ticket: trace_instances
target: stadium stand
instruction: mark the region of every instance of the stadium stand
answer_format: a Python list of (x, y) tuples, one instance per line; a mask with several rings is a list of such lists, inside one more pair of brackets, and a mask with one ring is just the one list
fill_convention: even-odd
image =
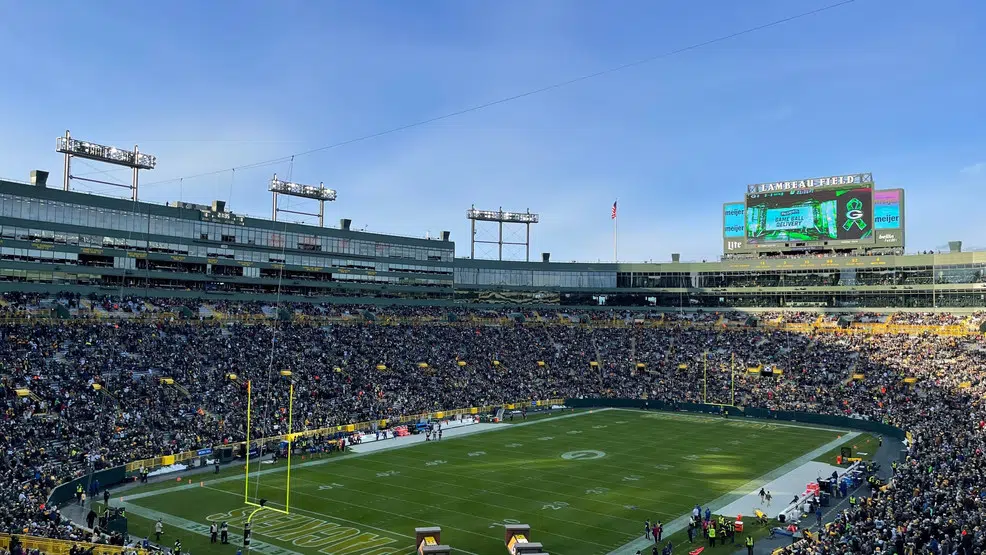
[[(971, 555), (982, 552), (985, 484), (984, 337), (958, 317), (937, 313), (895, 314), (885, 321), (859, 317), (851, 328), (841, 329), (815, 314), (780, 313), (760, 316), (760, 325), (752, 328), (740, 313), (680, 313), (643, 315), (616, 311), (477, 310), (418, 307), (371, 307), (308, 304), (287, 306), (291, 317), (285, 319), (262, 303), (211, 303), (208, 308), (190, 301), (10, 293), (3, 297), (0, 328), (3, 413), (0, 429), (6, 452), (0, 459), (0, 528), (12, 534), (123, 543), (73, 526), (46, 499), (52, 486), (87, 472), (145, 458), (243, 441), (246, 378), (257, 378), (255, 394), (282, 400), (283, 393), (266, 389), (270, 370), (291, 369), (296, 386), (295, 416), (307, 429), (456, 407), (483, 406), (526, 399), (607, 397), (702, 402), (701, 362), (707, 352), (709, 365), (782, 368), (781, 375), (736, 374), (737, 405), (848, 416), (891, 424), (911, 433), (907, 462), (897, 467), (892, 486), (839, 513), (828, 535), (785, 548), (788, 553), (926, 553)], [(729, 373), (712, 373), (706, 400), (724, 402), (730, 391)], [(256, 436), (273, 435), (286, 420), (277, 411), (255, 420)], [(162, 387), (161, 377), (171, 377), (180, 387)], [(54, 305), (64, 306), (69, 318), (56, 316)]]

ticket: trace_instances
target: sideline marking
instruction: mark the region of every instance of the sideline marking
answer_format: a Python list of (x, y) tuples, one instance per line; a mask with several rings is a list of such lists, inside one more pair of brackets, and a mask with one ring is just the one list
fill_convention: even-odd
[(643, 418), (661, 419), (711, 421), (724, 422), (725, 426), (734, 427), (755, 428), (773, 430), (784, 428), (793, 428), (810, 429), (841, 433), (846, 433), (846, 428), (831, 427), (795, 422), (765, 422), (763, 418), (740, 416), (732, 416), (724, 420), (721, 416), (699, 413), (680, 413), (657, 410), (653, 410), (629, 408), (612, 408), (608, 410), (637, 413)]
[[(474, 430), (468, 430), (451, 436), (447, 439), (452, 440), (473, 435), (525, 427), (548, 422), (607, 412), (615, 409), (602, 408), (564, 414), (516, 424), (505, 424), (501, 426), (485, 427)], [(345, 456), (313, 460), (306, 462), (292, 465), (293, 469), (305, 468), (364, 457), (378, 453), (413, 447), (424, 443), (422, 442), (408, 442), (406, 443), (397, 443), (372, 451), (355, 452)], [(176, 492), (197, 487), (190, 484), (156, 489), (124, 496), (126, 500), (133, 500)], [(240, 473), (220, 478), (204, 481), (205, 485), (209, 486), (234, 481), (240, 482), (244, 479)], [(269, 474), (285, 472), (286, 468), (274, 468), (251, 473), (252, 476), (264, 476)], [(390, 471), (392, 476), (399, 474), (399, 471)], [(521, 443), (507, 445), (521, 447)], [(238, 462), (236, 467), (243, 467)]]
[[(210, 533), (209, 526), (166, 513), (140, 506), (124, 501), (122, 504), (127, 511), (152, 521), (160, 520), (166, 525), (198, 535), (209, 537)], [(299, 552), (287, 549), (252, 538), (251, 549), (267, 555), (304, 555)], [(230, 545), (242, 545), (242, 536), (235, 533), (231, 530), (228, 534)]]
[[(761, 485), (769, 482), (807, 463), (831, 450), (860, 435), (860, 432), (849, 432), (767, 473), (748, 482), (742, 486), (702, 506), (709, 506), (714, 513), (741, 497), (757, 491)], [(606, 555), (630, 555), (639, 550), (642, 551), (652, 545), (653, 541), (638, 538), (611, 551)], [(686, 528), (691, 513), (689, 512), (664, 525), (664, 532), (668, 536)], [(824, 429), (829, 432), (834, 430)]]
[[(253, 533), (295, 546), (316, 550), (327, 555), (339, 553), (370, 553), (384, 555), (395, 555), (400, 553), (399, 544), (410, 536), (387, 531), (384, 535), (366, 532), (363, 524), (358, 528), (328, 520), (295, 514), (285, 515), (278, 513), (262, 512), (251, 520)], [(232, 527), (241, 527), (254, 511), (250, 508), (210, 514), (204, 518), (212, 523), (226, 521)]]
[(574, 451), (563, 453), (560, 458), (567, 460), (592, 460), (601, 458), (605, 456), (605, 452), (594, 450), (581, 450), (577, 451)]

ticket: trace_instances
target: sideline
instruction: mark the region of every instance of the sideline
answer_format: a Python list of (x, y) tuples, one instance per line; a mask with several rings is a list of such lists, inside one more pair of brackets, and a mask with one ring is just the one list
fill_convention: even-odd
[[(781, 466), (706, 504), (715, 513), (735, 501), (757, 490), (762, 485), (774, 480), (794, 470), (833, 449), (859, 436), (861, 432), (849, 432)], [(632, 555), (639, 550), (642, 552), (653, 545), (653, 541), (645, 538), (640, 537), (608, 553), (607, 555)], [(669, 536), (686, 528), (691, 513), (689, 512), (664, 525), (664, 534)]]
[[(209, 537), (209, 526), (167, 513), (152, 509), (133, 503), (133, 501), (158, 495), (177, 492), (197, 487), (242, 480), (242, 476), (233, 475), (200, 482), (199, 486), (188, 484), (128, 495), (121, 496), (120, 503), (127, 511), (152, 521), (160, 520), (169, 526), (202, 536)], [(583, 415), (609, 411), (609, 408), (586, 410), (542, 418), (516, 424), (478, 425), (474, 428), (470, 427), (459, 430), (451, 429), (448, 434), (448, 440), (494, 431), (505, 430), (576, 417)], [(399, 442), (395, 441), (379, 448), (358, 452), (354, 451), (350, 455), (310, 461), (293, 466), (297, 468), (316, 466), (342, 460), (346, 460), (398, 449), (408, 448), (424, 442), (416, 436), (411, 436), (405, 441)], [(251, 549), (266, 555), (304, 555), (298, 552), (256, 539), (251, 542)], [(286, 467), (257, 471), (252, 475), (259, 476), (286, 471)], [(229, 532), (230, 543), (235, 545), (242, 542), (242, 535)], [(401, 537), (411, 537), (386, 530), (370, 527), (369, 528)], [(336, 520), (340, 519), (312, 511), (301, 510), (300, 512), (323, 516)], [(456, 548), (453, 550), (470, 555), (478, 555), (471, 552)]]
[[(739, 416), (733, 415), (724, 420), (722, 416), (708, 413), (656, 410), (629, 408), (613, 408), (612, 410), (650, 414), (652, 418), (709, 420), (746, 423), (751, 425), (760, 424), (767, 424), (778, 426), (825, 431), (844, 433), (849, 433), (846, 428), (830, 427), (822, 425), (799, 423), (795, 421), (783, 421), (757, 417)], [(858, 434), (863, 432), (852, 432)]]
[[(516, 424), (497, 424), (489, 426), (476, 425), (476, 429), (471, 426), (463, 428), (461, 432), (456, 429), (450, 430), (445, 441), (473, 435), (536, 425), (545, 422), (551, 422), (591, 414), (606, 412), (614, 409), (606, 408), (599, 408), (547, 417)], [(390, 445), (373, 450), (359, 452), (355, 451), (348, 455), (315, 460), (292, 465), (293, 469), (305, 468), (327, 464), (338, 461), (349, 460), (379, 453), (412, 447), (424, 442), (424, 439), (417, 440), (420, 435), (407, 437), (407, 441), (396, 440)], [(158, 489), (145, 492), (122, 496), (124, 501), (131, 501), (154, 496), (181, 491), (201, 486), (195, 484), (184, 484), (184, 485)], [(243, 476), (238, 474), (202, 481), (203, 485), (211, 485), (243, 480)], [(287, 466), (252, 472), (251, 477), (286, 472)], [(238, 462), (236, 466), (243, 466)]]
[[(159, 520), (166, 526), (186, 531), (196, 535), (210, 537), (210, 526), (162, 512), (123, 501), (122, 505), (126, 511), (151, 521)], [(277, 546), (260, 540), (253, 534), (251, 538), (250, 550), (267, 555), (303, 555), (302, 553)], [(229, 530), (229, 545), (236, 546), (242, 545), (242, 536)]]

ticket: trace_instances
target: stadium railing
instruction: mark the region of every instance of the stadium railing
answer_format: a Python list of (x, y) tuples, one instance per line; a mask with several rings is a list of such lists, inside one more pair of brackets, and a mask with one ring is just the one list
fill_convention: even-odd
[[(451, 319), (431, 316), (418, 318), (402, 316), (384, 316), (375, 321), (359, 316), (315, 316), (294, 313), (291, 322), (309, 325), (371, 324), (378, 325), (410, 325), (433, 324), (460, 326), (489, 325), (500, 326), (506, 325), (540, 326), (579, 326), (599, 328), (616, 328), (637, 327), (691, 329), (735, 329), (747, 327), (742, 321), (694, 321), (686, 319), (636, 319), (632, 321), (621, 319), (579, 319), (579, 321), (536, 319), (517, 322), (509, 318), (493, 318), (469, 316)], [(233, 323), (250, 324), (264, 324), (275, 321), (276, 317), (259, 314), (232, 314), (214, 313), (212, 318), (202, 319), (195, 317), (182, 319), (180, 314), (171, 311), (135, 313), (96, 311), (75, 314), (70, 319), (58, 318), (49, 308), (0, 313), (0, 324), (33, 324), (49, 322), (65, 323), (85, 323), (115, 319), (160, 322), (181, 320), (186, 323), (213, 325)], [(974, 326), (960, 324), (944, 325), (917, 325), (855, 322), (845, 329), (825, 322), (803, 323), (791, 323), (767, 321), (761, 324), (767, 329), (804, 333), (818, 332), (833, 333), (900, 334), (918, 334), (929, 333), (942, 336), (961, 336), (982, 335)]]
[(147, 555), (147, 551), (137, 548), (130, 548), (121, 546), (102, 544), (97, 544), (79, 541), (65, 540), (37, 537), (26, 535), (12, 535), (0, 532), (0, 549), (10, 552), (13, 537), (15, 536), (25, 551), (37, 550), (47, 555), (67, 555), (73, 546), (80, 547), (86, 551), (91, 550), (92, 555), (119, 555), (123, 553), (136, 553), (140, 555)]
[[(499, 408), (513, 409), (517, 407), (547, 407), (564, 404), (564, 399), (526, 400), (509, 403), (422, 413), (381, 420), (367, 421), (295, 432), (291, 435), (293, 440), (314, 436), (343, 434), (374, 429), (374, 426), (389, 425), (397, 425), (429, 419), (440, 420), (463, 415), (474, 415), (490, 413)], [(172, 455), (168, 455), (139, 460), (128, 463), (123, 467), (127, 473), (135, 472), (143, 468), (152, 469), (201, 458), (200, 450), (192, 450)], [(288, 434), (251, 439), (251, 444), (266, 444), (287, 440)], [(246, 444), (246, 441), (214, 446), (213, 449), (228, 448), (240, 448)], [(67, 487), (66, 491), (74, 492), (74, 481), (58, 487)]]

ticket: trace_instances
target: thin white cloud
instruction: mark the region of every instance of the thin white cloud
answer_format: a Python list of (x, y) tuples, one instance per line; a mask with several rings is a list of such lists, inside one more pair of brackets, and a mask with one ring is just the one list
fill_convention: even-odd
[(979, 162), (965, 167), (960, 170), (960, 173), (968, 175), (980, 175), (986, 171), (986, 162)]

